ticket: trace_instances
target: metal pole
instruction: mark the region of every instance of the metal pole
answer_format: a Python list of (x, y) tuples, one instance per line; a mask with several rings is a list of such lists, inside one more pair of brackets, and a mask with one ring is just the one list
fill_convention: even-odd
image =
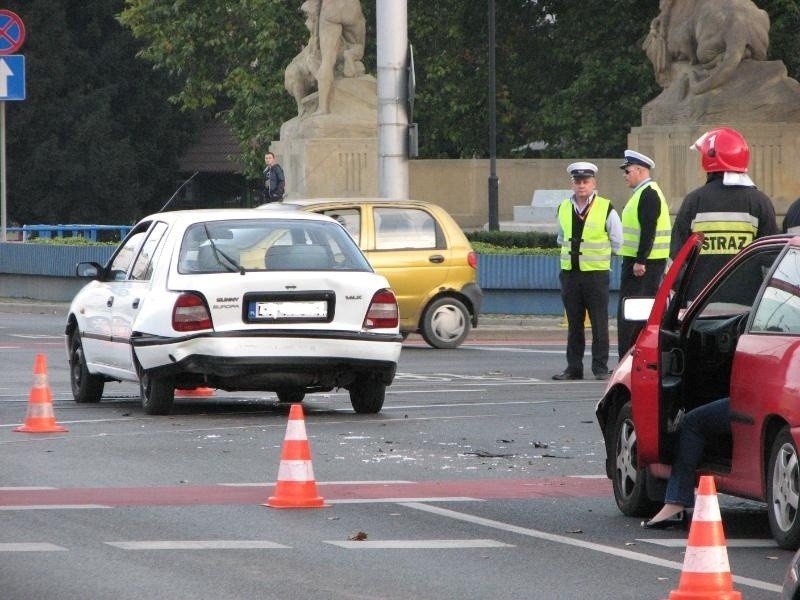
[(407, 0), (377, 0), (376, 9), (377, 41), (378, 135), (378, 185), (380, 197), (397, 199), (408, 198), (409, 194), (407, 142), (409, 120), (407, 112), (408, 87), (407, 82), (408, 33), (407, 28)]
[(489, 0), (489, 122), (489, 138), (490, 172), (488, 183), (488, 201), (489, 231), (499, 231), (498, 188), (498, 179), (496, 173), (496, 74), (495, 51), (496, 42), (495, 37), (495, 0)]
[(6, 164), (6, 136), (5, 113), (5, 102), (0, 100), (0, 241), (7, 242), (7, 223)]

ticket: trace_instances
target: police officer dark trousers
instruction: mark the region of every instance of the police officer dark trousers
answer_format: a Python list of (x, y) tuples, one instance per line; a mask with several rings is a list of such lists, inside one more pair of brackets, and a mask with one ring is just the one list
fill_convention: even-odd
[(577, 162), (567, 167), (572, 179), (573, 195), (561, 203), (558, 209), (558, 240), (561, 246), (561, 269), (560, 273), (561, 295), (568, 323), (567, 366), (563, 372), (552, 377), (556, 380), (575, 380), (583, 378), (583, 358), (586, 344), (584, 322), (585, 315), (588, 311), (592, 332), (592, 371), (596, 379), (608, 378), (609, 340), (608, 321), (609, 285), (612, 251), (618, 252), (622, 239), (622, 229), (619, 217), (609, 200), (596, 194), (595, 174), (598, 168), (591, 163)]

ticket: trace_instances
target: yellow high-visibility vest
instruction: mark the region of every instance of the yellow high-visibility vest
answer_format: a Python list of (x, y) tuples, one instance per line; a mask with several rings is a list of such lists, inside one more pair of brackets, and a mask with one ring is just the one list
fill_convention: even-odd
[[(583, 233), (580, 241), (578, 261), (580, 271), (592, 271), (611, 270), (611, 244), (609, 235), (605, 228), (611, 202), (607, 199), (596, 195), (584, 221)], [(572, 270), (572, 230), (574, 206), (568, 198), (559, 205), (558, 217), (563, 233), (563, 239), (561, 249), (561, 270)]]
[(638, 218), (638, 206), (642, 193), (648, 186), (656, 192), (659, 198), (661, 210), (657, 221), (654, 242), (647, 259), (664, 259), (669, 258), (671, 229), (668, 206), (663, 193), (657, 184), (651, 181), (637, 189), (624, 208), (621, 217), (623, 232), (623, 243), (619, 253), (622, 256), (634, 257), (638, 254), (641, 232), (640, 224)]

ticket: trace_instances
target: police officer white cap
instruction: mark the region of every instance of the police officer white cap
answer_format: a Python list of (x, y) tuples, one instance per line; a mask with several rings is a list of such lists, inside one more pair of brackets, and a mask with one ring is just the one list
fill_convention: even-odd
[(619, 168), (622, 169), (632, 165), (642, 166), (648, 169), (651, 169), (655, 167), (655, 162), (649, 157), (634, 150), (626, 149), (624, 153), (624, 161)]
[(581, 161), (579, 162), (571, 163), (567, 168), (567, 172), (569, 173), (572, 179), (579, 179), (595, 177), (599, 168), (594, 164), (589, 162)]

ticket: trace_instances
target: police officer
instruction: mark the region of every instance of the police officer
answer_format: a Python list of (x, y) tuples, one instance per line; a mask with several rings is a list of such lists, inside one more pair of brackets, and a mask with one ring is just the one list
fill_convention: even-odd
[(673, 225), (671, 245), (671, 256), (675, 256), (693, 232), (703, 232), (705, 237), (688, 292), (688, 299), (693, 299), (728, 260), (756, 238), (778, 233), (774, 207), (768, 197), (757, 189), (747, 173), (750, 155), (749, 147), (741, 133), (731, 128), (720, 126), (705, 133), (691, 146), (701, 154), (701, 165), (707, 176), (706, 184), (690, 192), (683, 201)]
[(589, 162), (576, 162), (569, 165), (567, 170), (571, 178), (573, 195), (559, 205), (557, 212), (558, 232), (557, 239), (561, 249), (561, 269), (560, 273), (561, 293), (568, 323), (567, 366), (563, 372), (552, 376), (556, 380), (583, 380), (583, 359), (585, 348), (584, 318), (588, 311), (592, 333), (592, 371), (596, 379), (608, 379), (609, 337), (608, 320), (609, 284), (612, 252), (617, 253), (622, 243), (622, 227), (619, 216), (609, 200), (596, 194), (597, 166)]
[(634, 342), (639, 326), (625, 322), (622, 315), (623, 299), (627, 297), (654, 297), (662, 280), (670, 250), (671, 225), (668, 206), (664, 195), (658, 185), (651, 177), (651, 171), (655, 166), (654, 160), (643, 154), (629, 149), (624, 152), (624, 162), (620, 165), (627, 185), (634, 191), (622, 212), (623, 244), (619, 253), (622, 257), (620, 289), (617, 316), (618, 338), (618, 353), (621, 358)]

